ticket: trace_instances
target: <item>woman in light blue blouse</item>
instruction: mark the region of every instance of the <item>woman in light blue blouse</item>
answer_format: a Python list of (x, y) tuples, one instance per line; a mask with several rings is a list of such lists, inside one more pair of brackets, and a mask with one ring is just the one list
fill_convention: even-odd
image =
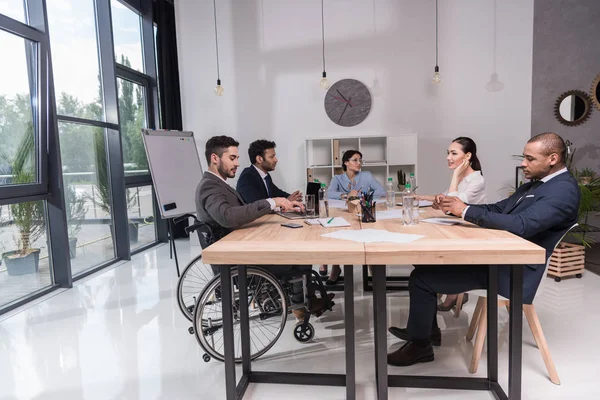
[(361, 171), (362, 159), (362, 153), (356, 150), (349, 150), (343, 153), (342, 162), (342, 166), (344, 173), (333, 177), (327, 190), (328, 198), (335, 199), (345, 199), (349, 196), (357, 196), (360, 191), (366, 192), (370, 189), (373, 189), (375, 198), (386, 196), (386, 190), (373, 176), (369, 171)]
[[(386, 196), (386, 190), (373, 176), (369, 171), (361, 171), (362, 161), (362, 153), (356, 150), (349, 150), (343, 153), (342, 162), (342, 166), (344, 173), (333, 177), (327, 190), (327, 196), (331, 199), (346, 199), (353, 196), (358, 196), (359, 192), (366, 192), (373, 188), (374, 191), (374, 198), (377, 198)], [(329, 278), (326, 282), (327, 285), (333, 285), (337, 283), (342, 269), (337, 265), (333, 265)], [(327, 265), (322, 265), (319, 270), (321, 275), (327, 275)]]

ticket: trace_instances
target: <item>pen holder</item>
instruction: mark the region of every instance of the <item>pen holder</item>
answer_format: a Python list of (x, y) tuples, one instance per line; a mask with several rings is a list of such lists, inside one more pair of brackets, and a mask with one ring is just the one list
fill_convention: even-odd
[(372, 206), (365, 206), (361, 204), (362, 216), (361, 221), (364, 223), (369, 223), (376, 222), (376, 207)]

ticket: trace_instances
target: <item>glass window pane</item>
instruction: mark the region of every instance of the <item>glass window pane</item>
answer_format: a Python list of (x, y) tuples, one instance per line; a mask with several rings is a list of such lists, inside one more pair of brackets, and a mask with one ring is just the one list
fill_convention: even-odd
[(0, 186), (21, 184), (38, 182), (38, 170), (36, 152), (35, 128), (36, 124), (34, 117), (37, 82), (37, 44), (30, 41), (0, 30), (0, 53), (3, 59), (11, 62), (0, 62)]
[(141, 16), (136, 12), (125, 6), (117, 0), (111, 0), (111, 7), (113, 30), (113, 37), (115, 52), (115, 62), (144, 73), (144, 67), (142, 59)]
[(130, 244), (132, 250), (142, 246), (156, 241), (156, 236), (154, 208), (154, 198), (152, 186), (145, 186), (127, 189)]
[(53, 71), (58, 114), (63, 115), (96, 120), (104, 120), (102, 87), (100, 81), (99, 55), (96, 31), (94, 0), (47, 0), (47, 6), (49, 30), (52, 53)]
[(146, 95), (145, 88), (140, 85), (124, 79), (117, 78), (118, 89), (119, 115), (125, 174), (127, 176), (149, 174), (147, 159), (141, 133), (141, 129), (147, 127), (147, 120), (145, 107), (146, 103)]
[(3, 14), (11, 18), (19, 21), (26, 24), (25, 17), (25, 11), (24, 0), (0, 0), (0, 14)]
[(59, 134), (64, 184), (71, 263), (73, 276), (115, 257), (112, 224), (111, 201), (111, 191), (109, 183), (107, 161), (105, 147), (105, 129), (96, 127), (64, 122), (59, 122)]
[(44, 201), (34, 201), (0, 206), (0, 252), (2, 256), (0, 263), (0, 307), (12, 302), (28, 296), (53, 284), (53, 273), (48, 252), (49, 246), (46, 233), (46, 213)]

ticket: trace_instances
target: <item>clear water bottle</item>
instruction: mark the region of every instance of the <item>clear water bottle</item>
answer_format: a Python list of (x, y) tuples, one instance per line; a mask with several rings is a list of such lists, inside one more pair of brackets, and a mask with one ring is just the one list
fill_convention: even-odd
[(395, 206), (396, 201), (395, 200), (395, 192), (393, 183), (393, 179), (391, 177), (387, 179), (386, 186), (386, 204), (388, 209), (393, 209)]
[(319, 201), (319, 218), (328, 218), (329, 216), (328, 207), (327, 190), (326, 185), (325, 183), (321, 183), (321, 188), (320, 188), (318, 193)]
[(414, 216), (414, 197), (410, 183), (406, 183), (404, 191), (402, 194), (403, 221), (404, 225), (412, 225)]
[(415, 192), (417, 187), (416, 182), (416, 178), (414, 173), (410, 173), (409, 180), (408, 178), (408, 183), (410, 183), (413, 195), (414, 196), (413, 201), (413, 217), (412, 224), (418, 224), (419, 222), (419, 201)]

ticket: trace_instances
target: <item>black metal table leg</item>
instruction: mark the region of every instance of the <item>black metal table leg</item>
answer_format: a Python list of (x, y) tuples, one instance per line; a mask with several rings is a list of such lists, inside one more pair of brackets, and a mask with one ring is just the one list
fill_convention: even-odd
[(487, 307), (487, 356), (488, 354), (487, 370), (488, 380), (491, 382), (498, 382), (498, 306), (497, 302), (498, 294), (498, 267), (494, 265), (490, 265), (488, 272)]
[(354, 305), (354, 284), (353, 265), (344, 265), (344, 289), (345, 333), (345, 339), (346, 349), (345, 353), (346, 361), (346, 400), (355, 400), (356, 396), (355, 373), (355, 328)]
[(232, 298), (231, 271), (229, 265), (222, 265), (220, 268), (220, 278), (221, 284), (223, 329), (225, 378), (226, 400), (237, 400), (236, 378), (235, 365), (234, 342), (233, 321)]
[(250, 341), (249, 322), (247, 275), (247, 267), (240, 265), (238, 268), (239, 301), (240, 307), (241, 346), (242, 358), (242, 367), (243, 375), (247, 375), (251, 373)]
[(523, 293), (523, 269), (527, 266), (519, 265), (510, 266), (510, 301), (509, 322), (510, 326), (509, 347), (509, 381), (508, 398), (512, 400), (521, 400), (522, 360), (522, 323)]
[(372, 266), (373, 298), (374, 328), (375, 355), (376, 369), (376, 380), (377, 396), (378, 400), (387, 400), (388, 396), (387, 346), (387, 336), (386, 331), (387, 327), (386, 292), (386, 269), (384, 265)]

